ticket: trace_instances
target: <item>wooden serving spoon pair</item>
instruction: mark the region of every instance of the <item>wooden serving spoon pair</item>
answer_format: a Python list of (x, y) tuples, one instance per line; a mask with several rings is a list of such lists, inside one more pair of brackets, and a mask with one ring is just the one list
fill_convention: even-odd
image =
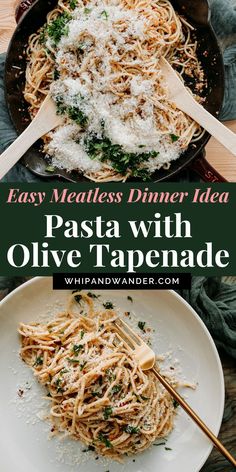
[[(199, 104), (189, 92), (177, 74), (165, 59), (161, 58), (159, 64), (165, 78), (169, 91), (169, 100), (175, 104), (177, 108), (184, 112), (198, 123), (235, 156), (236, 156), (236, 134), (226, 127)], [(30, 124), (24, 131), (0, 156), (0, 179), (2, 179), (5, 175), (33, 144), (45, 134), (51, 130), (62, 124), (63, 120), (61, 116), (57, 114), (55, 105), (49, 94), (44, 101), (39, 111), (36, 116)]]

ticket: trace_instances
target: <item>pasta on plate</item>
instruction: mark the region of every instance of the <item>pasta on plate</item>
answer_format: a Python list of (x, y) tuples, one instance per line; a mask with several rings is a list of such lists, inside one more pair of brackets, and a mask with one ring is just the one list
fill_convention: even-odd
[(44, 151), (51, 160), (52, 165), (69, 171), (76, 170), (95, 182), (122, 181), (130, 177), (137, 177), (146, 180), (157, 170), (163, 167), (169, 167), (172, 161), (178, 158), (191, 142), (198, 140), (202, 136), (203, 132), (200, 126), (168, 100), (168, 90), (158, 64), (160, 57), (164, 56), (176, 70), (198, 100), (202, 101), (206, 84), (203, 71), (197, 56), (197, 42), (194, 38), (194, 30), (185, 18), (176, 13), (171, 3), (167, 0), (59, 0), (56, 8), (47, 15), (47, 23), (29, 38), (24, 96), (29, 105), (30, 115), (34, 117), (48, 92), (56, 102), (58, 112), (64, 117), (64, 124), (44, 137)]
[[(19, 331), (21, 338), (21, 357), (33, 370), (38, 382), (46, 387), (48, 398), (51, 404), (49, 418), (52, 425), (53, 434), (62, 433), (83, 442), (91, 449), (102, 455), (118, 460), (127, 455), (136, 454), (148, 448), (159, 438), (166, 438), (174, 427), (175, 407), (173, 400), (151, 371), (143, 372), (128, 349), (117, 335), (113, 321), (119, 316), (110, 303), (95, 309), (93, 293), (77, 292), (71, 295), (67, 309), (46, 322), (20, 324)], [(176, 387), (178, 382), (172, 377), (168, 380)]]

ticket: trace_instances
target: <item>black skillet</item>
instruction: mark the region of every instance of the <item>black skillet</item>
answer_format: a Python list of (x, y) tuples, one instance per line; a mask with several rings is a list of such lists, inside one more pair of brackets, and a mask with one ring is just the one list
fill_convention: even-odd
[[(25, 56), (25, 50), (29, 36), (45, 23), (47, 13), (55, 7), (57, 0), (26, 0), (17, 11), (17, 19), (21, 18), (11, 40), (7, 54), (5, 69), (5, 91), (8, 108), (12, 121), (18, 133), (22, 132), (29, 123), (30, 119), (27, 109), (27, 105), (24, 100), (22, 91), (24, 87), (24, 73), (26, 65)], [(172, 0), (172, 4), (178, 12), (183, 14), (195, 28), (195, 33), (198, 44), (198, 57), (202, 64), (208, 84), (206, 96), (205, 106), (212, 115), (218, 116), (223, 101), (224, 91), (224, 69), (222, 55), (214, 33), (210, 24), (210, 12), (207, 0)], [(152, 175), (152, 180), (156, 182), (171, 179), (188, 165), (201, 176), (204, 181), (221, 182), (226, 180), (204, 159), (204, 148), (210, 137), (206, 131), (204, 135), (196, 144), (190, 144), (187, 150), (181, 155), (179, 159), (171, 163), (171, 167), (167, 170), (162, 169)], [(44, 177), (58, 177), (74, 182), (84, 180), (77, 172), (68, 173), (59, 169), (50, 174), (45, 170), (48, 165), (40, 148), (42, 143), (40, 141), (29, 149), (22, 159), (23, 164), (35, 174)], [(30, 9), (29, 5), (34, 2)]]

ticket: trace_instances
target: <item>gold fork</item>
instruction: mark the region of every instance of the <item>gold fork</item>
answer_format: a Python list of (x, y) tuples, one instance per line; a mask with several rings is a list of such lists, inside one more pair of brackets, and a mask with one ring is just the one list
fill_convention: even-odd
[(160, 382), (170, 394), (202, 430), (219, 450), (226, 458), (230, 462), (236, 467), (236, 461), (234, 458), (213, 433), (183, 398), (158, 371), (155, 366), (155, 354), (151, 348), (132, 330), (128, 324), (119, 318), (113, 322), (117, 329), (117, 334), (122, 341), (132, 353), (142, 370), (145, 371), (151, 369)]

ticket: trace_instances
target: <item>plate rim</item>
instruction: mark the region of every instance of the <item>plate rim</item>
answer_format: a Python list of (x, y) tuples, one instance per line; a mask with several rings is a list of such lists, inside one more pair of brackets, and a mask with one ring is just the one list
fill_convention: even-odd
[[(219, 405), (220, 413), (215, 429), (215, 435), (218, 436), (221, 428), (225, 405), (225, 386), (223, 369), (219, 354), (214, 341), (208, 329), (203, 321), (198, 314), (194, 309), (186, 300), (173, 290), (168, 289), (164, 290), (155, 290), (157, 291), (149, 290), (153, 293), (166, 292), (175, 298), (187, 308), (191, 313), (193, 317), (197, 320), (204, 332), (207, 337), (213, 351), (214, 357), (217, 364), (219, 376), (220, 386), (219, 392), (220, 394), (220, 400)], [(4, 315), (1, 310), (4, 305), (19, 292), (24, 288), (24, 290), (28, 286), (32, 285), (43, 279), (51, 279), (52, 281), (52, 276), (36, 276), (38, 277), (33, 277), (28, 280), (24, 282), (9, 293), (0, 301), (0, 318)], [(203, 466), (209, 457), (214, 446), (213, 443), (209, 443), (209, 445), (205, 453), (196, 468), (193, 472), (200, 472)], [(123, 289), (114, 291), (119, 292), (125, 291), (131, 292), (136, 290)], [(149, 291), (146, 289), (142, 291)], [(106, 289), (104, 288), (102, 291)]]

